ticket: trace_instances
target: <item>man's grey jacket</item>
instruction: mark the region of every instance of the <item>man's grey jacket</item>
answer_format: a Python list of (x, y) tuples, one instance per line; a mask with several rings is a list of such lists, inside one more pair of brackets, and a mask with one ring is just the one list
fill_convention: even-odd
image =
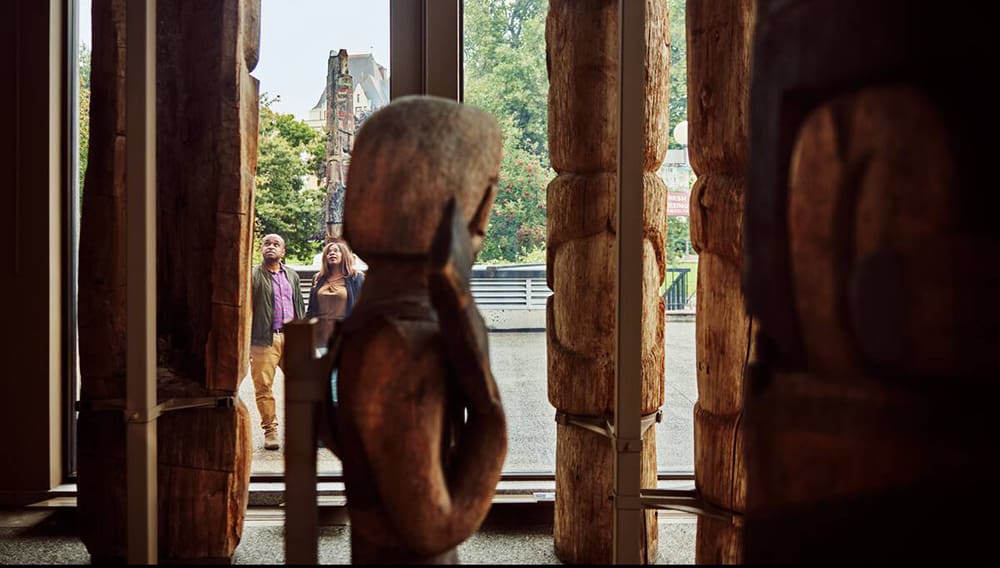
[[(274, 302), (272, 275), (262, 264), (254, 267), (252, 273), (252, 310), (251, 345), (268, 346), (272, 345)], [(292, 291), (292, 300), (295, 319), (303, 318), (305, 312), (304, 303), (300, 288), (300, 280), (298, 274), (287, 265), (283, 265)]]

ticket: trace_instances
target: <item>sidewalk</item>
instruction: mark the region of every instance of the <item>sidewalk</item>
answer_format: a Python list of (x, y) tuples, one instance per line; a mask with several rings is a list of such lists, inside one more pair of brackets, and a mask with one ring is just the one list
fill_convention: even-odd
[[(546, 356), (546, 339), (544, 331), (526, 332), (492, 332), (489, 336), (491, 365), (499, 387), (508, 421), (508, 453), (504, 467), (504, 472), (553, 472), (555, 465), (556, 426), (554, 420), (555, 409), (549, 404), (547, 395)], [(660, 469), (693, 471), (693, 405), (697, 398), (694, 325), (693, 317), (689, 320), (676, 321), (668, 319), (665, 336), (666, 368), (664, 421), (657, 425), (657, 461)], [(250, 411), (253, 437), (253, 474), (278, 474), (284, 471), (284, 452), (263, 450), (263, 438), (251, 380), (249, 376), (240, 384), (239, 395)], [(317, 449), (318, 469), (319, 474), (336, 474), (341, 472), (341, 463), (327, 449)], [(274, 391), (278, 404), (279, 436), (284, 442), (283, 375), (279, 369), (275, 380)]]

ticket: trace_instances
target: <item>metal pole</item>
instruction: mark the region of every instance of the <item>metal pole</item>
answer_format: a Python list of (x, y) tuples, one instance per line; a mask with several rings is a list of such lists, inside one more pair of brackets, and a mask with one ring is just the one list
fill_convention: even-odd
[(461, 2), (457, 0), (424, 0), (424, 60), (423, 65), (425, 94), (461, 101), (461, 31), (460, 26)]
[(641, 433), (642, 347), (642, 271), (644, 194), (643, 189), (645, 66), (645, 0), (619, 0), (618, 76), (619, 128), (617, 205), (617, 255), (616, 366), (614, 427), (616, 448), (614, 472), (613, 562), (617, 564), (639, 564), (643, 561), (641, 552), (644, 535), (643, 510), (640, 501), (642, 442)]
[(155, 100), (155, 26), (156, 0), (129, 0), (126, 6), (126, 205), (127, 332), (126, 440), (127, 476), (127, 559), (130, 564), (155, 564), (157, 560), (156, 379), (156, 316), (155, 191), (156, 187)]

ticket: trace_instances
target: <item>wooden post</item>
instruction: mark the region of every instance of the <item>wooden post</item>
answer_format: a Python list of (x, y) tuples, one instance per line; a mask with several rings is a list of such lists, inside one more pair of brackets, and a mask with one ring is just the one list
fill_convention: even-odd
[(331, 357), (316, 360), (314, 344), (316, 318), (307, 321), (299, 320), (286, 324), (285, 365), (285, 403), (286, 413), (285, 475), (286, 483), (285, 560), (287, 564), (299, 565), (316, 564), (318, 560), (318, 522), (316, 449), (318, 444), (318, 427), (326, 427), (318, 421), (327, 391), (322, 381), (330, 379)]
[[(612, 419), (615, 399), (615, 332), (617, 287), (615, 266), (618, 115), (618, 6), (617, 2), (552, 0), (545, 29), (549, 67), (549, 141), (552, 166), (559, 175), (548, 185), (547, 279), (554, 294), (547, 302), (549, 400), (558, 411), (556, 477), (555, 549), (561, 561), (577, 563), (603, 563), (612, 561), (613, 477), (614, 446), (608, 438), (571, 424), (579, 421)], [(669, 54), (665, 1), (646, 1), (646, 35), (643, 178), (642, 321), (629, 324), (641, 326), (642, 387), (640, 412), (646, 416), (662, 406), (664, 307), (658, 293), (665, 271), (666, 188), (655, 172), (663, 160), (668, 143), (667, 100)], [(649, 428), (642, 437), (641, 486), (656, 486), (655, 429)], [(656, 512), (644, 512), (643, 560), (651, 563), (657, 551)]]
[(461, 3), (457, 0), (390, 0), (390, 25), (392, 32), (390, 39), (390, 58), (393, 62), (393, 76), (390, 87), (391, 100), (408, 95), (424, 94), (461, 101)]
[[(742, 221), (746, 184), (750, 58), (750, 43), (755, 17), (754, 0), (729, 0), (717, 2), (691, 1), (687, 2), (689, 146), (691, 164), (697, 178), (691, 197), (691, 241), (699, 255), (696, 326), (698, 399), (694, 410), (696, 486), (702, 498), (717, 507), (741, 513), (745, 510), (746, 469), (743, 465), (743, 438), (742, 429), (744, 374), (752, 349), (751, 320), (746, 313), (740, 284), (743, 265)], [(737, 525), (701, 517), (698, 524), (696, 559), (698, 563), (741, 563), (742, 529)]]
[[(144, 171), (156, 174), (156, 247), (135, 257), (156, 264), (155, 341), (156, 389), (153, 402), (206, 400), (233, 395), (248, 367), (250, 311), (249, 278), (253, 212), (252, 189), (257, 150), (258, 82), (248, 74), (257, 62), (259, 3), (255, 0), (229, 0), (207, 3), (188, 1), (160, 2), (156, 10), (156, 167)], [(82, 383), (78, 452), (79, 498), (82, 538), (95, 561), (125, 559), (125, 430), (119, 407), (125, 395), (125, 359), (137, 354), (126, 337), (124, 289), (131, 295), (136, 289), (126, 278), (137, 262), (124, 263), (127, 251), (124, 220), (125, 127), (125, 0), (95, 0), (91, 146), (81, 222), (79, 317)], [(157, 499), (159, 560), (229, 561), (240, 539), (248, 497), (251, 450), (248, 411), (240, 404), (172, 411), (158, 417)]]

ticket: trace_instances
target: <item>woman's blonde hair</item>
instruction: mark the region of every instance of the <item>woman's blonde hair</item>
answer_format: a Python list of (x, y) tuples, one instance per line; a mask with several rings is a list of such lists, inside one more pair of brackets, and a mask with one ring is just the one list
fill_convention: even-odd
[(328, 243), (323, 247), (321, 255), (321, 266), (319, 271), (315, 277), (315, 282), (320, 283), (325, 282), (330, 272), (327, 259), (331, 247), (338, 247), (341, 253), (341, 261), (340, 266), (342, 274), (347, 278), (355, 276), (356, 272), (353, 254), (345, 242), (341, 240), (335, 240)]

